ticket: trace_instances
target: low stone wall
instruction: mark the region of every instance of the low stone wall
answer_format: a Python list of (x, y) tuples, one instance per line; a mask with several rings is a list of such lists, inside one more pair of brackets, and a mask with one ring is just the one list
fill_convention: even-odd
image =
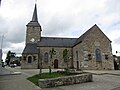
[(88, 73), (83, 73), (85, 74), (81, 74), (69, 76), (62, 77), (47, 79), (39, 79), (38, 81), (39, 87), (44, 88), (54, 87), (58, 86), (62, 86), (76, 84), (88, 82), (91, 82), (92, 80), (92, 74)]

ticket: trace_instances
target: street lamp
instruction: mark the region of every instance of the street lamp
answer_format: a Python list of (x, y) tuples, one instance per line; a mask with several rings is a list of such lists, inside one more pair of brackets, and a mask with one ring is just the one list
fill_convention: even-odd
[(4, 35), (2, 35), (1, 42), (0, 55), (0, 72), (2, 72), (2, 48)]

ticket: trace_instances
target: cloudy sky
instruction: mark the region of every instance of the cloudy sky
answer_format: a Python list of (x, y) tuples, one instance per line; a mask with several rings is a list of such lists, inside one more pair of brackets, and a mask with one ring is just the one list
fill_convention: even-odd
[[(91, 27), (95, 24), (97, 24), (101, 29), (108, 37), (112, 42), (113, 54), (117, 54), (114, 52), (119, 51), (120, 53), (120, 0), (37, 0), (38, 19), (42, 27), (42, 36), (46, 36), (69, 37), (78, 37), (81, 35)], [(26, 24), (31, 21), (35, 3), (35, 0), (3, 0), (1, 1), (0, 14), (0, 44), (2, 35), (4, 35), (3, 44), (3, 54), (4, 52), (3, 59), (7, 56), (5, 54), (10, 50), (17, 53), (21, 53), (22, 52), (25, 45)]]

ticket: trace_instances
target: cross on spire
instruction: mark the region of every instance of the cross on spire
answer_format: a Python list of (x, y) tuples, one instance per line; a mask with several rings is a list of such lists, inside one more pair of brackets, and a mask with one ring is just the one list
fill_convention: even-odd
[(38, 22), (37, 13), (37, 7), (35, 2), (35, 6), (32, 19), (33, 22)]

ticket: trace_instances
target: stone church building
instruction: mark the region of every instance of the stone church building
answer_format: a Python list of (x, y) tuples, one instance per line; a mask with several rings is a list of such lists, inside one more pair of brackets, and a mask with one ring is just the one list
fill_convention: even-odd
[[(35, 6), (32, 19), (26, 26), (27, 27), (26, 32), (26, 44), (24, 49), (22, 53), (22, 59), (21, 68), (26, 69), (38, 68), (42, 67), (43, 68), (47, 68), (51, 65), (52, 68), (67, 68), (65, 67), (80, 69), (93, 69), (97, 70), (98, 69), (113, 69), (113, 58), (112, 51), (111, 42), (109, 39), (101, 30), (96, 24), (93, 26), (82, 35), (80, 37), (76, 38), (71, 38), (53, 37), (45, 37), (41, 36), (42, 29), (40, 24), (38, 21), (37, 13), (37, 9), (36, 4)], [(67, 56), (67, 60), (66, 62), (63, 58), (63, 52), (66, 48), (68, 52)], [(55, 53), (50, 59), (50, 51), (54, 49)]]

